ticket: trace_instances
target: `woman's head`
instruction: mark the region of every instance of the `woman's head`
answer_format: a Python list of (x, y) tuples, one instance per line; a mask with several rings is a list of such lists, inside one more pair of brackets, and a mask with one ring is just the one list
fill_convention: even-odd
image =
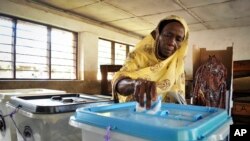
[(156, 42), (157, 47), (156, 48), (156, 53), (160, 59), (165, 59), (167, 58), (176, 52), (183, 44), (181, 43), (186, 42), (185, 45), (186, 46), (187, 46), (188, 32), (187, 24), (186, 23), (182, 18), (175, 16), (171, 16), (167, 18), (162, 20), (158, 25), (156, 31)]
[(164, 58), (167, 58), (173, 54), (176, 50), (180, 48), (181, 44), (181, 43), (183, 40), (185, 35), (185, 31), (183, 26), (180, 22), (176, 21), (172, 21), (162, 26), (162, 28), (159, 32), (159, 43), (158, 45), (159, 55)]

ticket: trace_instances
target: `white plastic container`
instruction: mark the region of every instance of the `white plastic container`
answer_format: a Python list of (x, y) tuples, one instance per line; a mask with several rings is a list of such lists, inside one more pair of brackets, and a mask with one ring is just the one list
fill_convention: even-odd
[(12, 97), (10, 101), (7, 105), (8, 111), (13, 111), (18, 106), (22, 106), (15, 115), (14, 113), (14, 121), (16, 122), (18, 130), (17, 131), (17, 137), (18, 141), (77, 141), (81, 141), (81, 130), (73, 127), (68, 124), (69, 118), (74, 113), (77, 108), (89, 106), (90, 107), (101, 105), (106, 105), (112, 103), (111, 97), (97, 96), (81, 94), (66, 94), (62, 95), (55, 95), (33, 96), (28, 96)]
[(10, 118), (11, 117), (2, 117), (5, 115), (9, 114), (7, 111), (6, 104), (10, 99), (13, 96), (21, 96), (28, 95), (53, 94), (62, 94), (66, 93), (65, 91), (48, 89), (42, 89), (36, 88), (34, 89), (10, 89), (0, 90), (0, 141), (17, 141), (16, 130)]
[(69, 124), (75, 127), (82, 129), (82, 141), (144, 141), (148, 140), (157, 141), (191, 141), (204, 140), (209, 141), (228, 140), (229, 128), (232, 123), (232, 119), (227, 115), (227, 111), (222, 109), (207, 107), (187, 105), (171, 104), (163, 104), (160, 111), (154, 115), (144, 113), (146, 112), (141, 113), (135, 112), (135, 102), (130, 102), (128, 103), (116, 104), (108, 106), (95, 107), (91, 108), (81, 108), (77, 109), (75, 115), (70, 117)]

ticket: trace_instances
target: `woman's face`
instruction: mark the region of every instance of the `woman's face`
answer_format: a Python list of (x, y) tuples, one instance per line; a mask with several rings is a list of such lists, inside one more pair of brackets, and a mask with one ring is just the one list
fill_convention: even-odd
[(159, 55), (162, 57), (167, 58), (173, 54), (179, 47), (180, 49), (180, 45), (184, 38), (184, 28), (181, 23), (177, 22), (172, 22), (165, 25), (165, 26), (161, 32), (159, 36), (159, 47), (158, 52), (159, 50)]

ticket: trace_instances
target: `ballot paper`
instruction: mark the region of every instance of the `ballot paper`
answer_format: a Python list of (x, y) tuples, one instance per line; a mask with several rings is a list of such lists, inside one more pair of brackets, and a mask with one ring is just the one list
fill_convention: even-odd
[(141, 107), (139, 103), (137, 101), (136, 105), (135, 110), (137, 112), (142, 112), (148, 114), (156, 114), (159, 110), (160, 112), (162, 102), (160, 101), (162, 101), (162, 97), (160, 96), (159, 95), (156, 101), (151, 101), (151, 107), (148, 109), (146, 109), (146, 100), (144, 100), (144, 107)]

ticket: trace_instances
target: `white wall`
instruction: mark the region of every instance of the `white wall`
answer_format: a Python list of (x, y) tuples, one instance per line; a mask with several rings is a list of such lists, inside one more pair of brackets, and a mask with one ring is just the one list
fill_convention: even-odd
[(192, 32), (190, 32), (189, 48), (187, 57), (186, 58), (186, 64), (185, 68), (187, 73), (190, 76), (188, 77), (192, 76), (193, 71), (192, 58), (192, 50), (194, 45), (199, 47), (201, 48), (205, 48), (208, 50), (224, 50), (228, 47), (233, 45), (233, 60), (249, 60), (250, 58), (250, 26), (246, 27), (227, 28), (218, 30), (207, 30)]

